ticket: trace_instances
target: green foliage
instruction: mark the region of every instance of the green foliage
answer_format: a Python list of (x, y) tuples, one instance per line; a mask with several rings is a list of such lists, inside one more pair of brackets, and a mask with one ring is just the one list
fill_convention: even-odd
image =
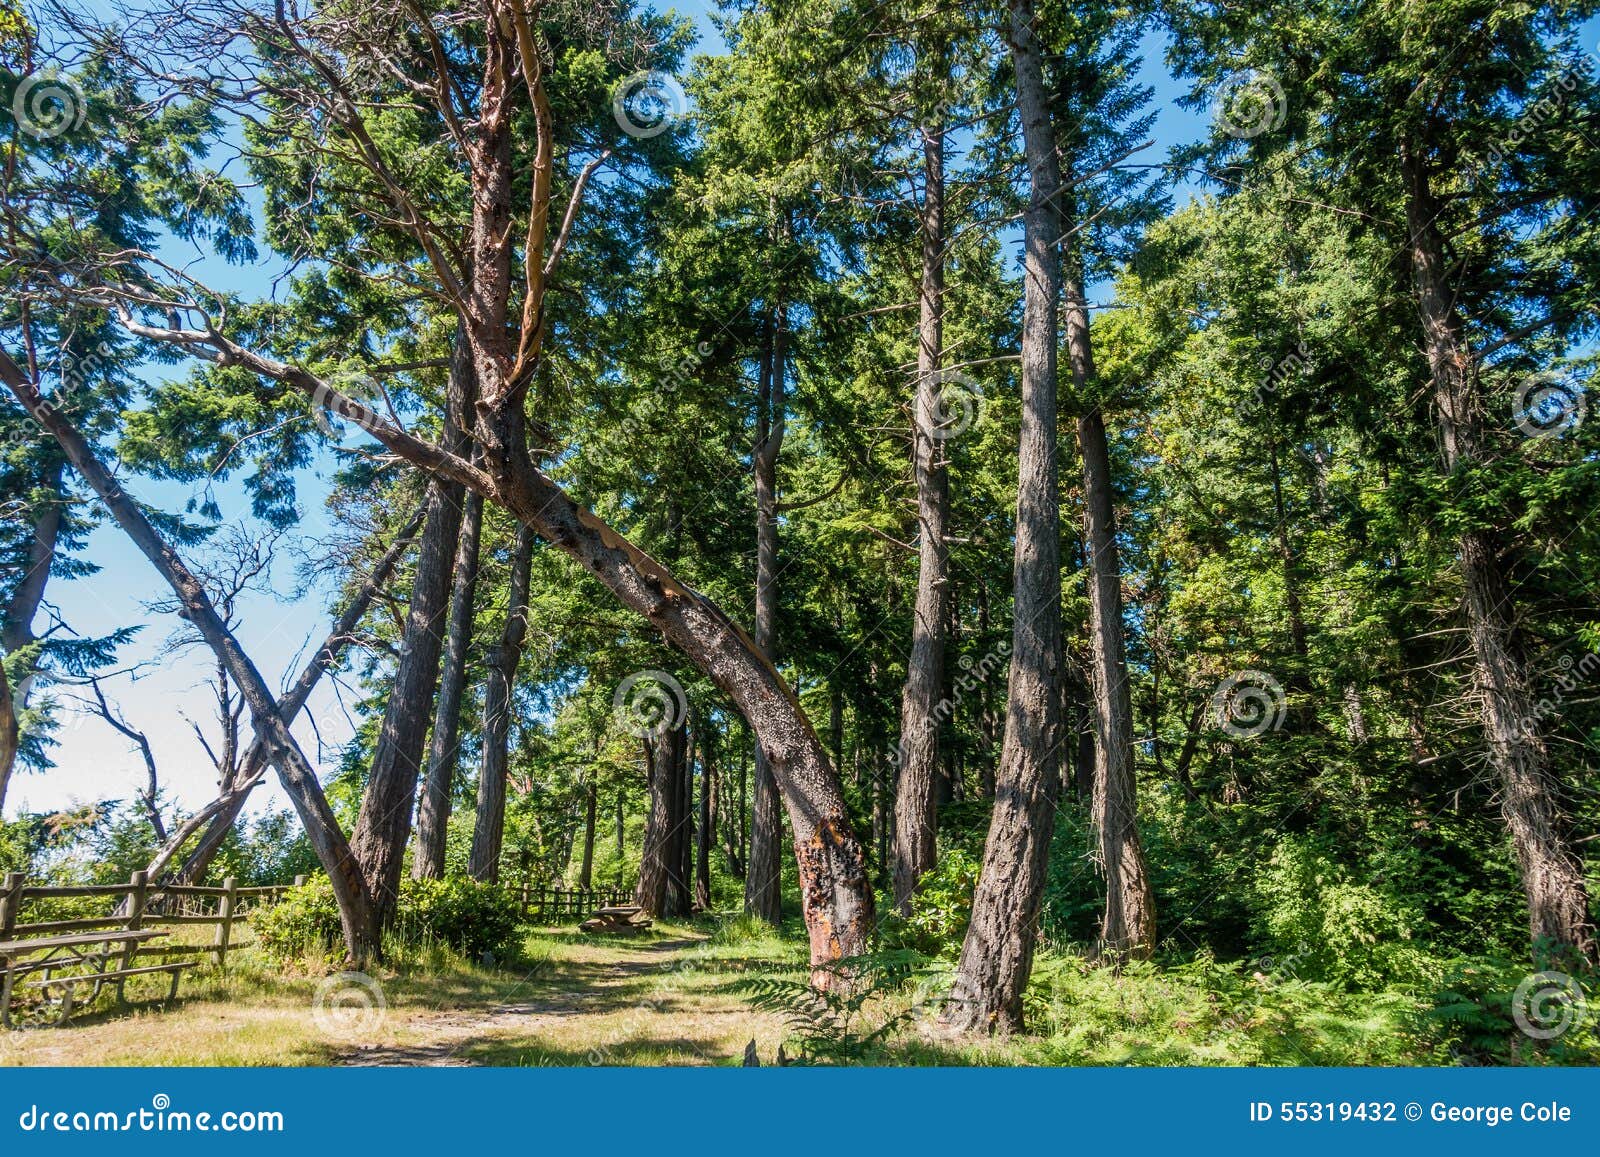
[(738, 982), (733, 988), (746, 996), (754, 1008), (781, 1016), (789, 1027), (801, 1060), (814, 1063), (839, 1064), (865, 1061), (899, 1029), (909, 1013), (886, 1017), (871, 1015), (871, 1011), (889, 993), (902, 989), (927, 959), (911, 949), (891, 949), (835, 962), (829, 972), (848, 982), (820, 992), (808, 982), (773, 976), (759, 976)]
[(1311, 848), (1306, 840), (1285, 837), (1253, 883), (1262, 943), (1273, 953), (1272, 970), (1277, 973), (1332, 982), (1351, 990), (1377, 991), (1394, 982), (1417, 983), (1421, 954), (1411, 942), (1418, 914), (1395, 897), (1385, 895), (1369, 885), (1353, 882), (1329, 859)]
[[(503, 888), (467, 879), (417, 880), (404, 878), (391, 935), (403, 947), (435, 943), (452, 949), (470, 960), (505, 954), (513, 947), (520, 916), (515, 899)], [(330, 882), (321, 877), (289, 891), (278, 903), (257, 913), (252, 920), (263, 950), (274, 959), (289, 962), (333, 953), (341, 935), (338, 909)]]

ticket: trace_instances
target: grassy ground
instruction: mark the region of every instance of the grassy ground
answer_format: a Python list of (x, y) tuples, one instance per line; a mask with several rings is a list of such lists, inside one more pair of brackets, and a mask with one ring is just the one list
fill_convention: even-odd
[(289, 1065), (366, 1064), (433, 1065), (665, 1065), (738, 1063), (750, 1039), (770, 1059), (786, 1033), (779, 1017), (754, 1011), (734, 990), (739, 977), (750, 972), (803, 976), (799, 949), (772, 936), (725, 941), (703, 929), (659, 924), (649, 932), (629, 937), (585, 937), (570, 929), (530, 929), (518, 960), (497, 968), (470, 964), (447, 952), (411, 952), (375, 973), (383, 1008), (365, 1003), (371, 990), (338, 982), (314, 968), (296, 976), (247, 949), (230, 955), (226, 973), (208, 965), (185, 974), (178, 1001), (164, 1006), (165, 981), (130, 981), (127, 1006), (115, 1006), (104, 996), (96, 1010), (77, 1014), (63, 1026), (0, 1033), (0, 1065)]
[(821, 1007), (806, 993), (803, 939), (737, 918), (657, 927), (633, 937), (586, 936), (570, 928), (528, 929), (516, 959), (496, 966), (469, 963), (446, 951), (409, 950), (393, 956), (368, 987), (339, 978), (329, 966), (287, 971), (248, 949), (231, 954), (226, 972), (207, 966), (185, 975), (178, 1002), (164, 1007), (165, 983), (155, 980), (130, 985), (130, 1006), (101, 1005), (61, 1026), (0, 1033), (0, 1065), (737, 1065), (752, 1040), (762, 1064), (773, 1064), (782, 1043), (790, 1056), (826, 1063), (942, 1065), (1360, 1065), (1482, 1063), (1597, 1063), (1593, 1025), (1538, 1049), (1506, 1028), (1508, 1014), (1480, 996), (1447, 996), (1453, 1019), (1440, 1026), (1436, 999), (1423, 989), (1362, 994), (1272, 977), (1205, 958), (1132, 966), (1120, 972), (1091, 966), (1072, 953), (1048, 952), (1038, 960), (1027, 1006), (1031, 1034), (1004, 1040), (952, 1039), (937, 1027), (938, 995), (946, 978), (922, 962), (872, 990), (856, 1004)]

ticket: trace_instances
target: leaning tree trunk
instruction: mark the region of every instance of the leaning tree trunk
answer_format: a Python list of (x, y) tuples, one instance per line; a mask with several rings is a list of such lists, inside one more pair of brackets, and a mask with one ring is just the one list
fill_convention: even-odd
[(967, 933), (944, 1018), (951, 1026), (970, 1031), (1013, 1030), (1023, 1023), (1023, 994), (1031, 969), (1058, 789), (1061, 661), (1059, 503), (1057, 469), (1057, 307), (1060, 290), (1060, 178), (1030, 0), (1010, 0), (1010, 42), (1032, 194), (1024, 218), (1025, 245), (1018, 501), (1015, 537), (1013, 639), (1005, 737), (996, 778), (996, 798)]
[(934, 865), (936, 855), (937, 809), (935, 782), (940, 755), (938, 702), (943, 690), (946, 634), (949, 615), (948, 478), (941, 447), (939, 423), (945, 386), (941, 378), (945, 243), (944, 230), (944, 129), (941, 122), (924, 129), (924, 195), (921, 216), (922, 263), (916, 399), (912, 435), (913, 461), (918, 500), (919, 564), (910, 653), (902, 696), (898, 771), (895, 800), (895, 834), (893, 880), (895, 903), (903, 914), (910, 914), (912, 897), (922, 875)]
[(478, 798), (469, 866), (470, 876), (481, 881), (498, 881), (500, 855), (503, 841), (509, 754), (509, 739), (513, 690), (526, 636), (531, 565), (535, 534), (526, 524), (518, 529), (513, 551), (509, 597), (502, 634), (489, 670), (486, 684)]
[(255, 731), (266, 747), (282, 783), (333, 886), (350, 958), (359, 964), (380, 951), (379, 922), (362, 873), (325, 798), (315, 772), (295, 742), (263, 678), (215, 610), (203, 586), (149, 522), (137, 502), (131, 499), (94, 455), (87, 441), (56, 408), (46, 402), (9, 357), (0, 351), (0, 377), (31, 416), (54, 436), (72, 465), (106, 505), (114, 520), (173, 590), (187, 617), (238, 685), (250, 711)]
[[(1468, 629), (1475, 661), (1475, 681), (1490, 760), (1500, 784), (1501, 810), (1513, 842), (1528, 903), (1530, 930), (1536, 956), (1549, 951), (1595, 963), (1600, 959), (1581, 860), (1573, 851), (1568, 822), (1560, 803), (1561, 791), (1542, 728), (1527, 661), (1516, 629), (1515, 610), (1497, 533), (1486, 528), (1463, 532), (1458, 549)], [(1487, 460), (1475, 358), (1469, 347), (1447, 275), (1445, 244), (1436, 224), (1441, 209), (1431, 191), (1426, 159), (1410, 141), (1401, 141), (1401, 163), (1406, 183), (1410, 262), (1434, 391), (1443, 463), (1451, 474), (1476, 468)]]
[[(776, 644), (778, 553), (777, 466), (785, 431), (784, 307), (781, 302), (766, 320), (758, 384), (757, 444), (754, 453), (757, 523), (757, 581), (755, 615), (755, 645), (768, 661), (774, 660)], [(781, 922), (781, 850), (782, 830), (779, 793), (768, 753), (758, 738), (755, 754), (751, 839), (745, 886), (745, 910), (773, 924)]]
[[(262, 781), (268, 766), (267, 749), (259, 739), (248, 750), (231, 784), (211, 803), (177, 829), (147, 865), (147, 877), (153, 881), (162, 879), (167, 867), (198, 830), (205, 826), (200, 840), (167, 882), (192, 885), (201, 883), (255, 787)], [(362, 586), (337, 619), (324, 641), (280, 703), (281, 712), (290, 725), (300, 714), (324, 672), (332, 669), (375, 599), (413, 542), (425, 516), (425, 506), (419, 507), (381, 557)]]
[(429, 748), (428, 764), (418, 815), (416, 849), (413, 862), (414, 877), (437, 879), (444, 877), (446, 845), (460, 741), (460, 717), (466, 684), (466, 667), (472, 640), (483, 505), (482, 496), (472, 492), (466, 496), (454, 565), (454, 582), (449, 613), (448, 633)]
[(1101, 929), (1101, 950), (1113, 960), (1149, 958), (1155, 946), (1155, 904), (1137, 824), (1137, 793), (1133, 743), (1133, 708), (1125, 654), (1120, 562), (1108, 441), (1102, 413), (1090, 396), (1096, 377), (1088, 311), (1082, 283), (1081, 250), (1072, 245), (1066, 289), (1066, 335), (1076, 392), (1086, 411), (1077, 421), (1085, 494), (1085, 550), (1087, 554), (1090, 613), (1090, 683), (1094, 698), (1095, 760), (1092, 812), (1106, 884), (1106, 900)]
[(19, 745), (19, 730), (11, 690), (2, 658), (0, 658), (0, 818), (3, 818), (5, 800), (9, 780)]

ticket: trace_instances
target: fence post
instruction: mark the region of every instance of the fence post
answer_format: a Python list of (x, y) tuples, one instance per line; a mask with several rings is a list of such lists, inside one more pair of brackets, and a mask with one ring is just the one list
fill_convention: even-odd
[(224, 894), (219, 901), (218, 920), (215, 937), (215, 962), (219, 968), (224, 967), (230, 939), (231, 925), (234, 914), (237, 886), (235, 877), (229, 876), (223, 882)]
[[(146, 870), (135, 870), (130, 877), (131, 891), (125, 925), (127, 931), (137, 931), (141, 929), (148, 892), (148, 880)], [(131, 939), (124, 947), (121, 965), (122, 971), (130, 968), (139, 948), (139, 942)], [(124, 1000), (126, 977), (117, 979), (117, 998), (120, 1003)]]
[[(18, 921), (18, 913), (21, 903), (21, 893), (25, 878), (22, 872), (10, 872), (5, 875), (3, 887), (0, 891), (0, 941), (9, 940)], [(14, 979), (11, 971), (9, 958), (0, 954), (0, 992), (0, 1026), (10, 1029), (9, 1006)]]
[(294, 885), (296, 888), (305, 886), (307, 878), (305, 874), (297, 874), (294, 878)]

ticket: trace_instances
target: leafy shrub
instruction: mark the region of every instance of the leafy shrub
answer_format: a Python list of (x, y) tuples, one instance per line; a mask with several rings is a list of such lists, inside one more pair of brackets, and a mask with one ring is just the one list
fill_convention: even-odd
[(260, 946), (267, 955), (278, 961), (302, 960), (308, 957), (332, 952), (341, 937), (340, 916), (331, 883), (326, 878), (314, 878), (305, 885), (289, 890), (278, 903), (255, 913), (251, 920)]
[(1326, 981), (1354, 990), (1378, 990), (1393, 982), (1416, 983), (1423, 979), (1423, 956), (1412, 942), (1412, 928), (1420, 921), (1417, 913), (1404, 903), (1366, 884), (1350, 881), (1339, 868), (1303, 841), (1285, 838), (1255, 883), (1258, 929), (1273, 953), (1266, 970), (1281, 977)]
[(949, 847), (940, 857), (935, 867), (923, 876), (920, 888), (913, 901), (911, 915), (901, 924), (900, 937), (907, 946), (934, 955), (958, 950), (969, 923), (975, 887), (981, 865), (980, 857), (963, 847)]
[(487, 953), (500, 954), (512, 940), (520, 920), (518, 904), (508, 891), (497, 886), (468, 879), (438, 880), (419, 880), (407, 879), (402, 884), (395, 932), (407, 943), (419, 943), (430, 939), (448, 946), (473, 959)]
[[(474, 960), (486, 953), (501, 953), (513, 939), (520, 917), (516, 901), (503, 888), (467, 879), (446, 880), (405, 880), (402, 884), (392, 935), (403, 945), (443, 944)], [(341, 936), (339, 913), (330, 882), (321, 877), (288, 892), (278, 904), (255, 915), (254, 924), (262, 949), (276, 960), (296, 960), (335, 951)]]

